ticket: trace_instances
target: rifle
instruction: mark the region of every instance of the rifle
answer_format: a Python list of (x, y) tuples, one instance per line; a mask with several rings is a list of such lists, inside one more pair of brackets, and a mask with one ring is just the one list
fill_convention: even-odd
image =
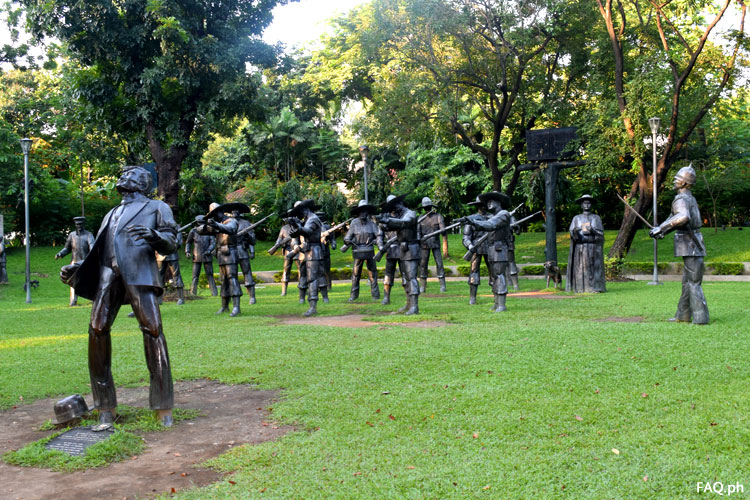
[(194, 220), (183, 226), (178, 229), (178, 232), (182, 232), (186, 230), (195, 224), (201, 224), (205, 223), (205, 216), (203, 215), (198, 215)]
[(293, 249), (289, 252), (286, 254), (285, 258), (289, 260), (293, 260), (302, 250), (302, 245), (295, 245)]
[[(464, 254), (463, 259), (466, 261), (471, 261), (472, 256), (476, 251), (476, 249), (482, 245), (493, 232), (494, 231), (490, 231), (485, 234), (478, 239), (471, 250), (469, 250)], [(512, 227), (517, 226), (541, 213), (541, 211), (536, 212), (509, 225)], [(514, 211), (518, 209), (518, 206)]]
[(336, 225), (321, 233), (321, 239), (325, 238), (334, 233), (338, 230), (345, 226), (347, 224), (351, 222), (354, 218), (351, 218), (341, 223)]
[(418, 224), (420, 223), (427, 217), (433, 213), (434, 213), (434, 208), (431, 210), (419, 217), (417, 222)]
[(292, 239), (291, 237), (287, 236), (272, 246), (268, 251), (269, 255), (274, 255), (278, 249), (286, 246)]
[(241, 236), (253, 230), (257, 227), (259, 226), (273, 215), (273, 213), (266, 216), (260, 220), (243, 229), (236, 234), (236, 236)]
[(384, 243), (383, 247), (379, 249), (378, 253), (374, 256), (375, 261), (378, 262), (382, 259), (382, 257), (385, 253), (391, 246), (397, 242), (397, 236), (393, 236), (393, 237), (389, 239)]
[(461, 219), (457, 219), (457, 221), (450, 225), (421, 237), (421, 242), (424, 242), (433, 237), (444, 233), (454, 228), (459, 226), (465, 222), (462, 217)]

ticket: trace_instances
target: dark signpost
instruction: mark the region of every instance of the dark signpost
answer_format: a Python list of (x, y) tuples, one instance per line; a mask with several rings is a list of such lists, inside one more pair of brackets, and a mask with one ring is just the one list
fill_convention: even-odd
[(52, 439), (45, 445), (46, 449), (62, 451), (72, 456), (81, 456), (85, 454), (85, 450), (90, 446), (94, 444), (105, 440), (112, 436), (114, 431), (112, 428), (99, 432), (95, 432), (87, 427), (78, 427), (70, 430)]
[(545, 252), (545, 261), (557, 264), (556, 229), (556, 195), (559, 171), (564, 168), (584, 165), (586, 161), (560, 161), (573, 157), (576, 151), (574, 147), (577, 129), (576, 127), (565, 127), (567, 128), (530, 130), (526, 130), (527, 156), (531, 163), (520, 167), (520, 170), (533, 170), (547, 164), (544, 169), (545, 183), (546, 243)]

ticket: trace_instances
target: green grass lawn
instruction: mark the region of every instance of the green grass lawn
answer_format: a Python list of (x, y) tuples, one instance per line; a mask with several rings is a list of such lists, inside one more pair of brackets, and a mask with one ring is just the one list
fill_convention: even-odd
[[(335, 286), (330, 303), (318, 306), (322, 315), (360, 312), (380, 322), (399, 321), (403, 324), (351, 329), (318, 326), (296, 327), (277, 325), (275, 315), (301, 314), (307, 306), (297, 304), (295, 292), (282, 299), (278, 286), (259, 286), (256, 306), (243, 305), (242, 317), (214, 316), (219, 301), (201, 290), (202, 298), (180, 307), (168, 302), (162, 309), (175, 379), (211, 378), (228, 383), (252, 383), (266, 389), (281, 389), (282, 400), (274, 405), (271, 418), (298, 429), (276, 442), (239, 447), (211, 462), (214, 467), (235, 474), (211, 487), (175, 495), (180, 499), (269, 498), (341, 499), (406, 498), (503, 498), (648, 499), (699, 498), (696, 482), (750, 483), (748, 471), (750, 345), (747, 308), (750, 284), (704, 282), (712, 323), (703, 327), (665, 322), (675, 311), (680, 283), (651, 287), (642, 282), (608, 283), (608, 293), (555, 300), (509, 296), (507, 313), (490, 314), (491, 297), (484, 280), (479, 306), (468, 307), (466, 283), (453, 281), (444, 297), (422, 297), (420, 317), (386, 316), (404, 302), (403, 291), (394, 290), (392, 306), (383, 306), (365, 299), (348, 306), (348, 285)], [(6, 408), (43, 397), (89, 392), (85, 340), (90, 306), (67, 308), (68, 288), (55, 276), (61, 262), (52, 260), (55, 249), (42, 248), (33, 250), (32, 262), (42, 286), (32, 292), (33, 304), (23, 302), (23, 252), (13, 252), (8, 265), (12, 284), (0, 287), (0, 408)], [(121, 314), (113, 327), (113, 371), (117, 385), (143, 386), (148, 378), (139, 331), (135, 321)], [(446, 326), (427, 328), (408, 327), (414, 320), (445, 320)], [(614, 317), (643, 317), (639, 324), (597, 320)], [(520, 280), (523, 291), (542, 287), (542, 280)], [(736, 260), (750, 260), (740, 252)]]

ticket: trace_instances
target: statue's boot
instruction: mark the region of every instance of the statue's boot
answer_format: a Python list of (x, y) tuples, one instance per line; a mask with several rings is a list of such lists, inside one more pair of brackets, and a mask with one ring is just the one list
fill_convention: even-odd
[(249, 297), (249, 305), (252, 305), (256, 303), (255, 290), (255, 285), (252, 285), (247, 287), (247, 289)]
[(77, 305), (77, 298), (78, 298), (77, 294), (75, 294), (73, 289), (71, 287), (70, 299), (70, 303), (68, 304), (72, 307)]
[(382, 301), (382, 305), (386, 305), (390, 304), (390, 297), (391, 285), (384, 285), (384, 297)]
[(444, 293), (447, 291), (445, 278), (444, 277), (440, 277), (442, 278), (439, 278), (440, 286), (440, 292)]
[(317, 313), (317, 300), (309, 300), (309, 309), (303, 314), (306, 318), (307, 317), (318, 314)]
[(197, 278), (193, 278), (191, 284), (190, 293), (193, 295), (197, 295), (198, 284), (198, 280)]
[(329, 303), (328, 292), (328, 287), (321, 287), (319, 290), (322, 296), (324, 304), (325, 303)]
[(159, 420), (163, 427), (171, 427), (174, 423), (173, 419), (172, 410), (170, 409), (163, 410), (157, 410), (157, 420)]
[(184, 288), (177, 288), (177, 292), (178, 298), (177, 305), (185, 305)]
[(470, 296), (469, 305), (476, 305), (477, 295), (478, 285), (471, 285), (470, 283)]
[(136, 317), (135, 316), (135, 312), (133, 311), (132, 311), (127, 314), (127, 317), (132, 318)]
[(240, 296), (233, 296), (232, 299), (233, 307), (230, 314), (231, 317), (234, 317), (240, 314)]
[(286, 296), (287, 294), (288, 282), (282, 282), (281, 295), (282, 296)]
[(116, 415), (116, 409), (99, 409), (98, 422), (100, 424), (107, 424), (112, 425), (115, 419)]
[(358, 292), (351, 292), (350, 295), (349, 299), (346, 301), (349, 303), (351, 303), (358, 299)]
[(406, 298), (407, 298), (407, 302), (401, 307), (396, 311), (399, 313), (405, 313), (411, 306), (411, 295), (407, 295)]
[(305, 303), (306, 289), (302, 288), (300, 288), (299, 291), (299, 304), (303, 304)]
[(419, 283), (419, 289), (420, 293), (425, 293), (426, 287), (427, 278), (420, 278)]
[(409, 309), (405, 312), (405, 315), (410, 315), (417, 314), (419, 313), (418, 302), (418, 295), (410, 295), (409, 298), (410, 305)]
[(215, 313), (217, 314), (221, 314), (228, 311), (229, 297), (221, 297), (221, 308)]
[(491, 312), (502, 312), (506, 310), (506, 295), (502, 294), (495, 294), (494, 299), (494, 304)]

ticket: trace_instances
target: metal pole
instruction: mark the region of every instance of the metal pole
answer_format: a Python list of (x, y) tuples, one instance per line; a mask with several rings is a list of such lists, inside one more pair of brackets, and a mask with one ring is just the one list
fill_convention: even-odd
[[(28, 149), (31, 141), (28, 139), (22, 139), (22, 146), (24, 154), (24, 191), (25, 213), (25, 255), (26, 259), (25, 270), (26, 303), (32, 303), (31, 296), (30, 263), (30, 233), (29, 210), (29, 203), (28, 158)], [(24, 145), (24, 141), (29, 141), (29, 145)]]
[(366, 157), (364, 161), (364, 192), (365, 202), (369, 204), (368, 189), (368, 175), (367, 177), (368, 169), (368, 158)]
[(80, 192), (81, 206), (81, 216), (85, 218), (84, 201), (84, 185), (83, 164), (81, 159), (79, 155), (79, 160), (81, 180)]
[[(657, 154), (656, 147), (657, 135), (660, 119), (656, 117), (649, 119), (649, 121), (652, 133), (652, 173), (653, 223), (654, 228), (658, 226), (657, 215)], [(653, 268), (653, 276), (652, 281), (647, 284), (651, 285), (658, 285), (662, 284), (658, 279), (658, 239), (653, 237), (653, 253), (654, 257)]]

